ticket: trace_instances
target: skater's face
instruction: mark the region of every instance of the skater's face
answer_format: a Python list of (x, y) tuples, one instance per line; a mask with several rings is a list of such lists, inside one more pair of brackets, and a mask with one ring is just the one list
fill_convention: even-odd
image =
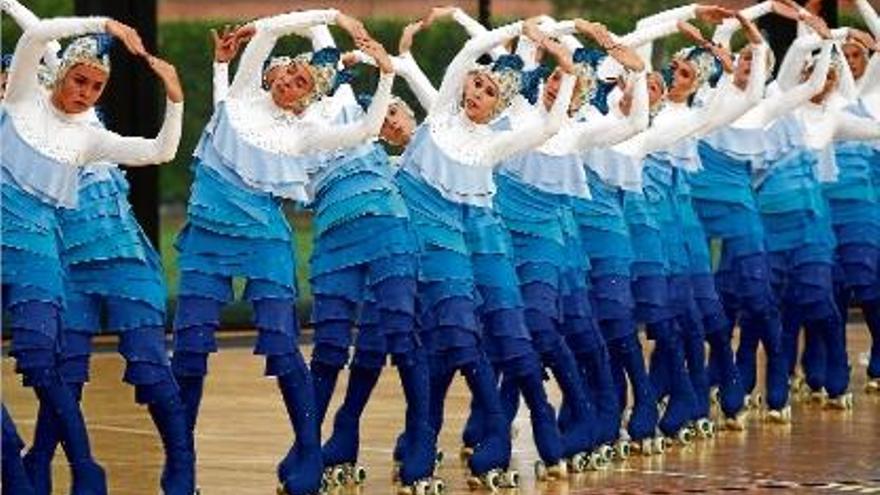
[(662, 76), (657, 72), (652, 72), (647, 78), (649, 101), (650, 106), (653, 108), (662, 101), (665, 90)]
[(380, 137), (393, 146), (405, 146), (408, 142), (415, 128), (415, 119), (411, 116), (409, 112), (398, 103), (392, 103), (389, 107), (387, 114), (380, 131)]
[(56, 84), (53, 89), (52, 98), (53, 105), (62, 112), (68, 114), (78, 114), (89, 110), (96, 104), (103, 92), (109, 77), (106, 71), (89, 64), (78, 64), (71, 67)]
[(299, 113), (305, 110), (305, 101), (314, 89), (314, 80), (308, 69), (303, 64), (294, 64), (281, 70), (275, 69), (267, 75), (267, 80), (273, 101), (278, 107)]
[(854, 77), (857, 80), (861, 79), (865, 72), (867, 67), (868, 61), (865, 50), (859, 45), (855, 43), (848, 43), (844, 45), (843, 50), (844, 55)]
[(753, 52), (750, 47), (746, 47), (740, 52), (734, 74), (734, 82), (737, 87), (743, 90), (747, 88), (750, 75), (751, 75), (751, 68), (753, 57)]
[[(824, 103), (837, 87), (839, 79), (839, 75), (837, 70), (832, 68), (829, 71), (824, 85), (821, 91), (814, 96), (810, 101), (815, 104), (820, 105)], [(812, 73), (812, 69), (808, 69), (805, 73), (804, 80), (808, 79)]]
[(672, 101), (680, 103), (686, 101), (696, 92), (698, 83), (697, 74), (697, 70), (692, 62), (680, 58), (672, 61), (671, 66), (673, 76), (671, 85), (668, 92), (668, 96)]
[[(557, 98), (561, 85), (563, 77), (563, 71), (557, 67), (548, 79), (544, 86), (543, 99), (543, 103), (548, 110), (552, 107)], [(583, 95), (582, 86), (588, 83), (582, 78), (578, 78), (576, 82), (573, 95)], [(570, 114), (574, 112), (583, 104), (582, 98), (572, 99), (569, 110)]]
[(486, 74), (480, 72), (476, 72), (469, 75), (466, 80), (462, 103), (467, 117), (472, 121), (479, 124), (485, 124), (490, 120), (499, 101), (500, 91), (495, 82)]

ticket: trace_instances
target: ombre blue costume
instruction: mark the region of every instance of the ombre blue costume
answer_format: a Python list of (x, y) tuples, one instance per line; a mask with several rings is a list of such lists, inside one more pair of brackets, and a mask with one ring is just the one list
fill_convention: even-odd
[[(592, 451), (597, 445), (598, 431), (593, 403), (574, 353), (575, 347), (581, 353), (605, 346), (593, 317), (587, 286), (588, 261), (580, 247), (578, 230), (569, 205), (571, 196), (588, 197), (582, 164), (578, 155), (554, 156), (533, 151), (508, 159), (496, 175), (498, 193), (495, 197), (495, 208), (512, 238), (512, 253), (525, 309), (525, 321), (535, 347), (545, 367), (551, 370), (562, 391), (567, 417), (560, 425), (566, 458)], [(504, 398), (517, 397), (515, 382), (505, 377), (502, 388)], [(519, 402), (507, 405), (508, 420), (512, 421)]]
[[(397, 179), (419, 242), (419, 315), (423, 339), (431, 355), (431, 421), (436, 430), (441, 426), (445, 395), (456, 369), (462, 371), (481, 410), (485, 427), (481, 442), (469, 460), (470, 468), (478, 475), (492, 468), (506, 468), (510, 457), (509, 424), (503, 416), (490, 359), (499, 371), (513, 378), (532, 412), (534, 436), (542, 460), (549, 465), (557, 465), (563, 454), (553, 410), (544, 393), (540, 365), (526, 328), (518, 281), (511, 259), (512, 249), (507, 231), (491, 207), (494, 190), (492, 167), (512, 152), (541, 143), (554, 126), (539, 120), (523, 132), (495, 130), (469, 121), (460, 106), (464, 80), (477, 57), (495, 45), (521, 33), (521, 22), (479, 36), (468, 42), (449, 67), (427, 121), (417, 130), (404, 155)], [(516, 77), (516, 68), (500, 61), (492, 69), (480, 68), (485, 77)]]
[[(175, 338), (172, 365), (188, 409), (191, 430), (195, 425), (207, 370), (207, 355), (218, 350), (215, 338), (222, 306), (232, 299), (232, 278), (241, 276), (247, 280), (243, 297), (252, 303), (258, 335), (253, 353), (266, 356), (265, 374), (276, 377), (297, 440), (277, 468), (278, 479), (290, 495), (312, 494), (320, 488), (322, 468), (319, 434), (311, 375), (298, 347), (298, 323), (294, 308), (297, 294), (292, 231), (282, 211), (282, 200), (306, 201), (307, 170), (325, 159), (319, 150), (302, 154), (284, 153), (298, 144), (298, 133), (307, 132), (309, 124), (297, 116), (280, 111), (260, 85), (262, 68), (278, 37), (313, 25), (335, 22), (336, 10), (288, 13), (255, 21), (256, 34), (245, 50), (226, 99), (219, 104), (198, 145), (193, 164), (194, 176), (186, 223), (176, 242), (181, 274), (178, 307), (174, 322)], [(318, 67), (322, 62), (320, 53), (304, 55), (302, 63)], [(320, 98), (324, 89), (315, 81), (315, 97)], [(335, 67), (335, 58), (327, 62), (327, 67)], [(315, 127), (314, 132), (327, 130)]]
[[(319, 419), (323, 420), (339, 371), (348, 362), (352, 328), (358, 320), (360, 329), (345, 398), (334, 419), (333, 435), (326, 442), (323, 451), (324, 464), (329, 467), (354, 463), (357, 459), (359, 422), (388, 354), (399, 371), (408, 407), (406, 416), (409, 447), (400, 472), (403, 483), (408, 485), (427, 476), (433, 464), (435, 452), (428, 420), (428, 359), (415, 334), (415, 307), (417, 250), (406, 207), (394, 181), (393, 172), (383, 147), (375, 140), (340, 152), (312, 174), (315, 246), (311, 261), (311, 282), (314, 295), (315, 348), (311, 361)], [(335, 96), (357, 113), (359, 109), (349, 87), (343, 86)]]
[[(817, 154), (806, 148), (802, 138), (804, 131), (796, 116), (790, 115), (777, 121), (765, 134), (767, 145), (766, 168), (756, 171), (754, 185), (766, 232), (772, 283), (777, 299), (786, 313), (797, 316), (799, 321), (790, 324), (797, 329), (802, 321), (807, 328), (822, 340), (828, 353), (828, 372), (823, 384), (831, 398), (840, 396), (848, 388), (849, 372), (843, 340), (841, 318), (834, 299), (832, 270), (834, 265), (835, 240), (827, 204), (821, 194), (821, 186), (817, 178)], [(742, 336), (738, 357), (740, 369), (748, 391), (754, 382), (754, 349), (760, 337), (768, 351), (768, 404), (777, 398), (770, 394), (786, 389), (785, 356), (779, 356), (781, 343), (763, 340), (765, 333), (750, 320), (742, 322)]]
[[(61, 314), (65, 301), (65, 264), (61, 259), (62, 244), (59, 212), (77, 206), (78, 166), (114, 161), (134, 165), (143, 165), (171, 160), (177, 147), (181, 127), (182, 103), (167, 103), (165, 122), (157, 139), (125, 138), (90, 124), (88, 113), (61, 116), (38, 80), (39, 61), (50, 41), (69, 36), (103, 32), (106, 28), (107, 18), (59, 18), (37, 23), (27, 28), (18, 45), (0, 121), (4, 138), (3, 171), (3, 273), (4, 309), (8, 311), (13, 340), (10, 354), (16, 358), (17, 370), (23, 374), (25, 384), (34, 388), (40, 401), (43, 424), (55, 428), (51, 436), (52, 452), (56, 442), (60, 440), (72, 469), (72, 493), (107, 493), (103, 471), (92, 458), (84, 421), (77, 402), (78, 392), (66, 384), (60, 372)], [(173, 437), (180, 450), (168, 449), (175, 461), (166, 467), (165, 487), (177, 493), (192, 493), (192, 457), (186, 441), (186, 430), (172, 425), (184, 426), (182, 413), (172, 411), (179, 398), (160, 356), (141, 365), (131, 364), (127, 378), (138, 385), (143, 398), (163, 417), (157, 423), (162, 431)], [(67, 48), (55, 76), (57, 81), (67, 76), (67, 70), (79, 63), (87, 63), (109, 72), (109, 58), (101, 48), (107, 45), (99, 38), (86, 36), (74, 40)], [(48, 483), (39, 473), (34, 477)]]
[[(880, 148), (877, 143), (858, 141), (840, 142), (835, 145), (836, 160), (839, 171), (837, 182), (824, 184), (824, 194), (829, 203), (832, 223), (837, 241), (835, 278), (836, 277), (838, 307), (845, 322), (850, 304), (854, 302), (861, 306), (873, 343), (871, 349), (867, 371), (868, 381), (880, 380), (880, 286), (880, 188), (873, 177), (880, 168)], [(869, 112), (864, 100), (859, 99), (849, 110), (858, 117), (874, 118)]]

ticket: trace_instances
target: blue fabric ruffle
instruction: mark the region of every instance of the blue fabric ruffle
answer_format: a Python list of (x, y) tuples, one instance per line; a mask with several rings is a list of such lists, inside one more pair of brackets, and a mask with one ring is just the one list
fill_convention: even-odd
[(574, 220), (578, 226), (580, 242), (590, 263), (590, 272), (593, 277), (599, 277), (613, 275), (629, 277), (630, 268), (634, 255), (629, 230), (624, 217), (622, 205), (622, 190), (605, 182), (594, 172), (588, 171), (592, 199), (588, 200), (573, 197), (571, 204)]
[(197, 161), (188, 210), (187, 224), (176, 240), (176, 247), (180, 253), (179, 264), (181, 271), (192, 271), (230, 277), (238, 276), (271, 281), (295, 291), (294, 281), (295, 265), (291, 229), (283, 213), (280, 202), (270, 194), (240, 188), (228, 182), (213, 169), (205, 166)]
[(429, 125), (423, 124), (416, 131), (401, 160), (403, 169), (421, 179), (435, 189), (447, 200), (454, 203), (461, 203), (485, 207), (490, 207), (496, 190), (493, 175), (493, 168), (467, 165), (451, 159), (433, 140)]
[(790, 154), (772, 162), (767, 170), (761, 172), (756, 188), (758, 202), (765, 228), (768, 252), (776, 252), (789, 250), (804, 246), (811, 246), (823, 253), (820, 257), (830, 256), (834, 249), (835, 241), (831, 226), (827, 204), (821, 194), (821, 187), (815, 177), (814, 166), (816, 158), (809, 150), (800, 149)]
[(319, 169), (326, 158), (323, 154), (307, 155), (299, 157), (288, 156), (267, 151), (247, 142), (241, 138), (231, 123), (225, 105), (221, 104), (206, 127), (194, 153), (197, 159), (215, 170), (236, 185), (243, 184), (250, 188), (278, 197), (299, 201), (307, 201), (306, 185), (309, 183), (308, 170)]
[(64, 298), (63, 280), (65, 275), (60, 256), (60, 231), (56, 209), (40, 199), (19, 188), (15, 183), (4, 180), (2, 187), (2, 267), (2, 283), (4, 290), (4, 307), (9, 307), (19, 303), (30, 301), (52, 303), (59, 306), (63, 304)]
[(78, 182), (78, 167), (60, 162), (42, 154), (25, 142), (16, 130), (12, 119), (5, 110), (0, 109), (0, 135), (2, 135), (3, 149), (0, 157), (3, 173), (3, 183), (13, 183), (17, 188), (49, 205), (71, 208), (76, 206)]
[(513, 177), (520, 181), (544, 192), (572, 197), (589, 198), (590, 192), (588, 187), (582, 158), (577, 155), (554, 156), (535, 151), (518, 155), (504, 162), (501, 168), (501, 174)]
[(642, 160), (621, 153), (612, 148), (593, 148), (586, 153), (584, 161), (589, 169), (593, 172), (606, 184), (628, 191), (639, 192), (642, 188)]

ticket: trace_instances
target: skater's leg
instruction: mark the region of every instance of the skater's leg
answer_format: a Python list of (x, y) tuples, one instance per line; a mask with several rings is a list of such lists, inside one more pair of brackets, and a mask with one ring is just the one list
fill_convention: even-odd
[(2, 410), (2, 447), (2, 484), (4, 492), (13, 495), (32, 495), (36, 494), (22, 462), (21, 451), (25, 446), (4, 404)]

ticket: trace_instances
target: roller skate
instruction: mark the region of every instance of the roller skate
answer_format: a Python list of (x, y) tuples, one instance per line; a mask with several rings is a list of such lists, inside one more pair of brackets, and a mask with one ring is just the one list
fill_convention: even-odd
[(324, 465), (324, 478), (330, 487), (353, 485), (360, 485), (365, 482), (367, 475), (367, 470), (356, 462), (359, 446), (358, 423), (342, 420), (338, 416), (335, 422), (333, 434), (323, 447), (322, 454)]
[(277, 495), (314, 495), (326, 490), (328, 486), (323, 475), (320, 451), (309, 449), (308, 453), (303, 453), (301, 449), (294, 447), (288, 455), (290, 470), (286, 476), (282, 479), (276, 491)]
[(669, 404), (662, 419), (659, 421), (659, 427), (663, 434), (676, 443), (683, 446), (690, 445), (694, 440), (696, 435), (693, 429), (688, 423), (687, 417), (688, 417), (687, 411), (693, 410), (686, 400), (672, 399)]
[(735, 415), (731, 417), (724, 417), (723, 422), (724, 429), (731, 431), (742, 431), (746, 428), (750, 412), (748, 409), (744, 409)]
[(699, 418), (694, 424), (694, 429), (699, 437), (705, 439), (714, 437), (716, 432), (716, 425), (711, 419), (707, 418)]
[(807, 389), (805, 377), (801, 371), (797, 371), (789, 378), (789, 382), (790, 396), (794, 399), (799, 399), (803, 397)]
[(566, 463), (562, 461), (552, 465), (548, 466), (543, 460), (535, 461), (534, 469), (536, 481), (543, 482), (564, 480), (568, 478), (568, 472)]
[(494, 469), (480, 476), (472, 476), (468, 478), (467, 483), (470, 490), (476, 490), (485, 489), (493, 493), (495, 493), (503, 489), (515, 489), (519, 487), (520, 481), (519, 473), (515, 470), (508, 470)]
[(787, 405), (779, 409), (773, 409), (766, 411), (766, 417), (767, 421), (773, 423), (786, 425), (791, 423), (792, 416), (791, 411), (791, 405)]
[(825, 404), (825, 408), (833, 410), (846, 411), (851, 411), (853, 408), (853, 395), (847, 392), (837, 397), (833, 398), (829, 398)]
[(70, 464), (72, 476), (71, 490), (70, 493), (96, 495), (107, 495), (107, 490), (106, 475), (102, 467), (92, 461), (86, 461)]
[(445, 490), (445, 485), (441, 479), (433, 477), (436, 464), (436, 456), (435, 437), (425, 424), (419, 431), (405, 434), (405, 456), (400, 464), (399, 473), (400, 486), (398, 491), (398, 495), (441, 495)]
[(825, 405), (828, 400), (828, 396), (824, 388), (815, 389), (811, 389), (807, 387), (805, 395), (808, 403), (810, 404), (822, 406)]
[(746, 394), (744, 402), (746, 408), (750, 410), (760, 410), (763, 406), (763, 395), (759, 392), (752, 392), (754, 393)]

